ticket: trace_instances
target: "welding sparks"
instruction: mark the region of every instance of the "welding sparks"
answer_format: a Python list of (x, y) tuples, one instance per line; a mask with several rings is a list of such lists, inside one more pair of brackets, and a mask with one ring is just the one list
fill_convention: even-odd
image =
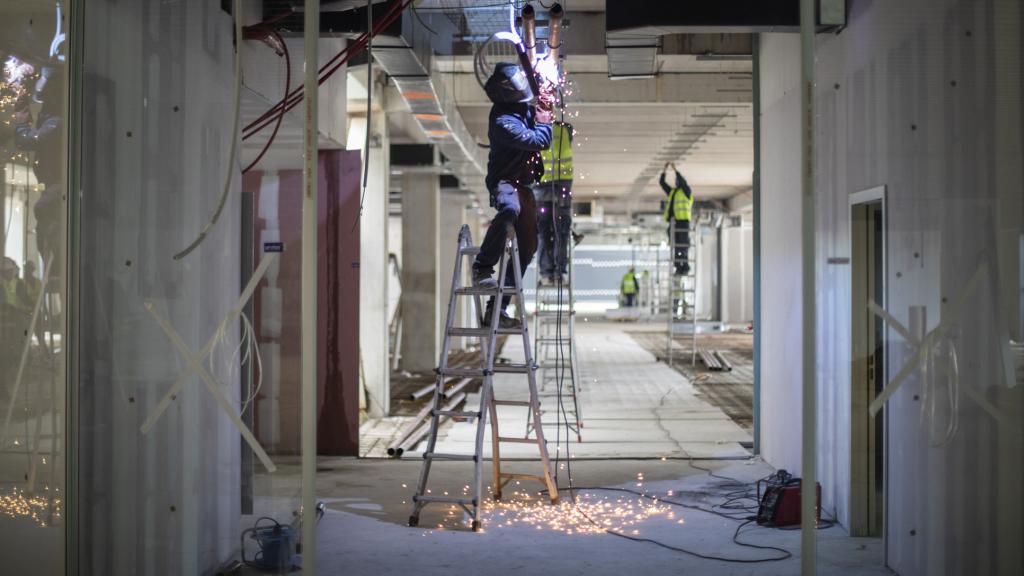
[[(684, 524), (672, 507), (654, 500), (624, 495), (608, 496), (595, 493), (578, 493), (573, 501), (564, 498), (557, 504), (551, 504), (544, 492), (523, 491), (508, 492), (500, 502), (486, 497), (480, 511), (481, 525), (497, 528), (521, 528), (562, 533), (568, 535), (598, 535), (610, 532), (637, 534), (646, 526), (659, 519), (673, 523)], [(429, 531), (449, 529), (465, 529), (470, 527), (472, 518), (455, 506), (449, 506), (437, 525)]]
[(62, 500), (60, 496), (51, 496), (30, 494), (14, 489), (11, 493), (0, 496), (0, 513), (13, 518), (29, 518), (41, 527), (45, 527), (54, 523), (60, 519), (62, 512)]

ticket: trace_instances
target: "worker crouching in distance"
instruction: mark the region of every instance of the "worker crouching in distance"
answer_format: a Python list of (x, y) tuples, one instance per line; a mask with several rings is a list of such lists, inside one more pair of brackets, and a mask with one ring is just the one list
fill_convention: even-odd
[[(507, 226), (513, 225), (517, 236), (521, 271), (525, 271), (537, 249), (537, 210), (531, 185), (539, 178), (543, 166), (539, 153), (551, 145), (555, 84), (542, 80), (536, 106), (531, 103), (534, 96), (525, 72), (519, 65), (499, 62), (484, 88), (493, 104), (490, 114), (488, 131), (490, 146), (486, 183), (490, 196), (490, 203), (497, 211), (488, 228), (473, 266), (473, 281), (476, 286), (493, 288), (498, 285), (492, 274), (503, 252)], [(511, 297), (505, 295), (501, 302), (501, 328), (518, 327), (518, 321), (504, 314)], [(513, 285), (514, 270), (511, 265), (506, 267), (505, 286)], [(493, 315), (489, 311), (483, 317), (489, 322)]]
[(552, 142), (549, 148), (541, 152), (544, 172), (534, 190), (538, 205), (539, 243), (539, 270), (540, 284), (548, 286), (559, 285), (566, 280), (568, 260), (568, 243), (571, 235), (572, 209), (573, 158), (572, 154), (573, 130), (572, 125), (562, 122), (554, 122), (552, 126)]
[[(670, 245), (674, 236), (674, 243), (675, 249), (673, 257), (675, 275), (685, 275), (689, 273), (688, 249), (690, 242), (690, 223), (694, 201), (692, 190), (683, 176), (676, 168), (675, 163), (666, 163), (660, 177), (659, 184), (668, 197), (663, 213), (664, 220), (669, 223), (668, 230)], [(666, 172), (670, 166), (675, 173), (675, 185), (670, 187), (666, 180)]]

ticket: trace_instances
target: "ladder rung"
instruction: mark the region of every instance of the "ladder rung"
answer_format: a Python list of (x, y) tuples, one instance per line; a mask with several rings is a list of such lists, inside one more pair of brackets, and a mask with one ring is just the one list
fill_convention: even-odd
[(433, 502), (459, 504), (470, 505), (476, 505), (475, 498), (466, 498), (446, 496), (422, 495), (414, 495), (413, 500), (417, 502)]
[(492, 401), (495, 405), (506, 406), (514, 406), (527, 407), (531, 406), (531, 402), (527, 401), (500, 400), (496, 399)]
[[(456, 327), (448, 329), (448, 335), (458, 337), (474, 337), (485, 338), (490, 337), (492, 333), (492, 329), (488, 327), (482, 328)], [(523, 333), (523, 330), (518, 328), (497, 328), (496, 333), (500, 335), (519, 335)]]
[(537, 475), (526, 474), (516, 473), (500, 473), (501, 478), (507, 478), (511, 480), (535, 480), (543, 483), (546, 481), (544, 477)]
[(467, 247), (460, 248), (459, 253), (463, 255), (475, 255), (480, 253), (480, 246), (469, 246)]
[(481, 368), (448, 368), (436, 370), (440, 375), (448, 377), (477, 378), (481, 378), (496, 373), (520, 373), (524, 374), (528, 372), (530, 367), (523, 364), (496, 364), (491, 372)]
[(536, 438), (510, 437), (499, 437), (498, 440), (499, 442), (508, 443), (518, 443), (535, 444), (539, 444), (539, 440)]
[[(497, 288), (491, 288), (471, 286), (457, 288), (454, 292), (458, 295), (469, 295), (492, 296), (498, 293), (499, 289)], [(515, 288), (511, 287), (508, 287), (501, 289), (504, 294), (516, 294)]]
[(479, 378), (488, 375), (486, 370), (482, 369), (466, 368), (445, 368), (437, 371), (440, 375), (448, 377)]
[(429, 452), (423, 454), (423, 459), (438, 460), (461, 461), (476, 461), (477, 457), (474, 455), (456, 454)]
[(576, 312), (573, 310), (538, 310), (534, 313), (539, 316), (546, 316), (571, 315)]
[(494, 364), (494, 373), (520, 373), (524, 374), (529, 372), (531, 369), (535, 369), (537, 366), (528, 366), (524, 364)]
[(464, 418), (471, 419), (480, 417), (480, 413), (477, 411), (466, 411), (444, 410), (439, 410), (434, 412), (435, 415), (440, 416), (458, 418)]

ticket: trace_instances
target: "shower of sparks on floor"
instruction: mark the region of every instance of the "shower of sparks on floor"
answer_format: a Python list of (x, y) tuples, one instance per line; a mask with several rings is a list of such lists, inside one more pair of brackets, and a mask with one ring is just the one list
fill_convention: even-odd
[[(611, 531), (634, 536), (640, 535), (646, 522), (658, 520), (684, 525), (683, 519), (672, 506), (658, 502), (657, 498), (647, 498), (625, 495), (608, 495), (591, 492), (576, 492), (575, 503), (563, 496), (557, 504), (552, 504), (545, 493), (516, 490), (510, 493), (507, 489), (500, 502), (486, 497), (481, 511), (482, 531), (516, 527), (524, 527), (563, 533), (568, 535), (579, 534), (588, 535), (601, 534)], [(468, 528), (471, 520), (459, 506), (453, 505), (446, 508), (444, 520), (435, 526), (437, 530)], [(636, 486), (642, 486), (643, 474), (638, 474)], [(469, 485), (463, 488), (463, 495), (469, 495)]]
[(36, 522), (39, 526), (44, 527), (59, 521), (62, 513), (62, 500), (58, 493), (52, 499), (47, 495), (31, 494), (15, 489), (9, 494), (0, 496), (0, 513), (13, 518), (29, 518)]

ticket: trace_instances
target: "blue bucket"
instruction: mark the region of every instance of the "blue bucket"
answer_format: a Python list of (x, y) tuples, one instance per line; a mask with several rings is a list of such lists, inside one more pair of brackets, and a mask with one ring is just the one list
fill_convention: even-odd
[[(293, 564), (293, 556), (295, 532), (292, 526), (275, 523), (275, 525), (262, 527), (257, 526), (246, 531), (257, 543), (260, 549), (255, 556), (252, 562), (245, 562), (261, 569), (272, 570), (289, 570)], [(245, 561), (243, 548), (243, 561)]]

